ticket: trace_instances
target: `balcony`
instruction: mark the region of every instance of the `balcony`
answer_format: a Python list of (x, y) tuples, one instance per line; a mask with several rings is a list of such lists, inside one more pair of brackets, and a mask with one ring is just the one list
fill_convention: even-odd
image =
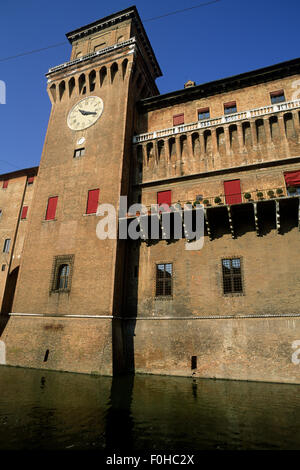
[[(181, 200), (176, 203), (172, 202), (172, 206), (176, 208), (178, 212), (170, 213), (171, 221), (171, 225), (174, 223), (175, 217), (181, 217), (183, 229), (182, 234), (182, 238), (186, 238), (189, 242), (192, 240), (186, 232), (184, 222), (184, 211), (179, 211), (186, 205), (195, 213), (198, 207), (204, 208), (205, 233), (210, 241), (221, 237), (226, 234), (230, 234), (233, 239), (240, 237), (249, 231), (255, 232), (257, 237), (263, 236), (273, 230), (282, 235), (287, 232), (296, 227), (300, 230), (300, 195), (296, 193), (289, 194), (285, 187), (280, 188), (266, 189), (258, 191), (247, 192), (241, 193), (241, 202), (236, 204), (227, 204), (225, 195), (221, 195), (212, 197), (205, 198), (201, 201), (191, 201)], [(175, 241), (172, 237), (172, 229), (170, 237), (166, 236), (163, 225), (164, 225), (163, 216), (158, 209), (158, 204), (150, 206), (143, 206), (147, 209), (145, 213), (127, 214), (127, 224), (134, 218), (138, 219), (142, 233), (144, 224), (146, 217), (148, 221), (146, 226), (150, 228), (155, 219), (158, 219), (160, 226), (160, 235), (159, 239), (154, 240), (142, 234), (141, 239), (149, 244), (157, 243), (161, 240), (165, 240), (169, 243)], [(154, 206), (154, 211), (150, 211)]]
[(271, 114), (292, 110), (300, 108), (300, 100), (292, 100), (294, 101), (285, 102), (266, 106), (222, 116), (217, 118), (198, 121), (194, 123), (185, 124), (174, 127), (137, 135), (133, 137), (133, 143), (136, 144), (145, 142), (156, 139), (168, 137), (183, 133), (205, 129), (222, 125), (264, 116)]

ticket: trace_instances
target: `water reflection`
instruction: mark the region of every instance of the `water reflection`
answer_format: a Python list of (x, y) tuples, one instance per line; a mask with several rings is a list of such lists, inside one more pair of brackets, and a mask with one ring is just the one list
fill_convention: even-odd
[(274, 384), (202, 380), (190, 378), (147, 376), (134, 376), (114, 378), (12, 368), (0, 366), (0, 449), (93, 449), (123, 453), (131, 450), (136, 452), (161, 450), (168, 451), (193, 451), (206, 449), (300, 449), (300, 409), (299, 386)]

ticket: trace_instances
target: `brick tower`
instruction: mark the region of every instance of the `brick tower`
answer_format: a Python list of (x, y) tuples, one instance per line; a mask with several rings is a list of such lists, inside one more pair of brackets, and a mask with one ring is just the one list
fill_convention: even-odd
[(161, 73), (136, 9), (132, 7), (66, 34), (73, 48), (70, 61), (50, 69), (48, 73), (48, 91), (52, 106), (32, 208), (32, 215), (24, 249), (13, 309), (14, 314), (10, 326), (16, 336), (36, 338), (31, 342), (19, 341), (12, 355), (8, 344), (7, 356), (11, 364), (87, 372), (112, 373), (112, 321), (118, 316), (122, 294), (122, 278), (123, 249), (117, 240), (99, 240), (96, 236), (96, 227), (99, 219), (96, 215), (98, 203), (111, 203), (117, 210), (120, 195), (127, 195), (130, 175), (131, 145), (135, 124), (134, 105), (137, 100), (158, 94), (155, 80)]

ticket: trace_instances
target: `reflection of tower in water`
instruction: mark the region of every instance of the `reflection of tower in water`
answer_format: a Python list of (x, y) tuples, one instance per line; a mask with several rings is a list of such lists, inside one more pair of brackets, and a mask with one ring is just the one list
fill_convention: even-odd
[(106, 450), (122, 451), (134, 448), (133, 437), (133, 431), (134, 423), (131, 412), (132, 397), (134, 381), (134, 375), (130, 375), (128, 376), (124, 376), (114, 377), (112, 381), (110, 398), (108, 404), (108, 409), (106, 413), (105, 434)]

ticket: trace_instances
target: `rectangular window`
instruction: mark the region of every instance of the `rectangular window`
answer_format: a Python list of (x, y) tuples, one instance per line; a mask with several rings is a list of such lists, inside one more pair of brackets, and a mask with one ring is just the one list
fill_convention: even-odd
[(74, 255), (60, 255), (54, 257), (53, 264), (52, 272), (50, 289), (50, 293), (55, 292), (69, 292), (71, 289), (71, 284), (73, 272), (74, 259)]
[(157, 264), (156, 267), (156, 296), (172, 296), (172, 284), (173, 272), (173, 268), (171, 263), (167, 264)]
[(8, 186), (9, 180), (4, 180), (3, 183), (3, 187), (2, 185), (3, 189), (6, 189)]
[(224, 188), (226, 204), (238, 204), (242, 202), (241, 192), (240, 181), (239, 179), (235, 179), (237, 180), (224, 181)]
[(74, 152), (74, 158), (76, 158), (84, 155), (85, 153), (85, 148), (79, 148), (81, 149), (76, 149)]
[(23, 220), (27, 218), (28, 206), (23, 206), (21, 216), (21, 220)]
[(224, 104), (224, 114), (230, 114), (235, 113), (237, 112), (237, 108), (236, 103), (237, 102), (233, 101)]
[(198, 120), (210, 119), (210, 111), (208, 107), (206, 108), (202, 108), (198, 110)]
[(48, 203), (45, 220), (54, 220), (55, 218), (58, 199), (58, 198), (57, 196), (55, 197), (51, 197), (48, 199)]
[(100, 190), (99, 189), (95, 189), (93, 190), (89, 190), (88, 193), (88, 198), (87, 203), (86, 214), (95, 214), (97, 211), (99, 199), (99, 194)]
[(234, 258), (230, 259), (223, 259), (222, 262), (223, 284), (223, 294), (238, 293), (243, 293), (242, 276), (241, 266), (241, 262), (240, 258)]
[(173, 126), (176, 126), (184, 124), (184, 113), (176, 115), (173, 116)]
[(289, 196), (293, 196), (298, 195), (300, 194), (300, 170), (296, 171), (294, 171), (285, 173), (284, 176), (287, 188), (287, 192)]
[[(166, 205), (169, 207), (171, 206), (171, 194), (172, 194), (171, 190), (166, 190), (168, 191), (162, 191), (157, 193), (157, 203), (159, 206), (162, 205)], [(165, 210), (169, 209), (166, 207), (165, 206)]]
[(171, 203), (171, 190), (166, 190), (168, 191), (161, 191), (157, 193), (157, 204), (168, 204), (170, 207)]
[(11, 240), (12, 239), (5, 239), (3, 250), (4, 253), (9, 253), (10, 246)]
[(34, 183), (34, 177), (29, 177), (27, 181), (27, 184), (30, 185)]
[(284, 90), (281, 89), (270, 93), (271, 103), (274, 104), (286, 101), (285, 99)]
[(2, 271), (5, 271), (6, 267), (6, 266), (4, 263), (1, 268)]

